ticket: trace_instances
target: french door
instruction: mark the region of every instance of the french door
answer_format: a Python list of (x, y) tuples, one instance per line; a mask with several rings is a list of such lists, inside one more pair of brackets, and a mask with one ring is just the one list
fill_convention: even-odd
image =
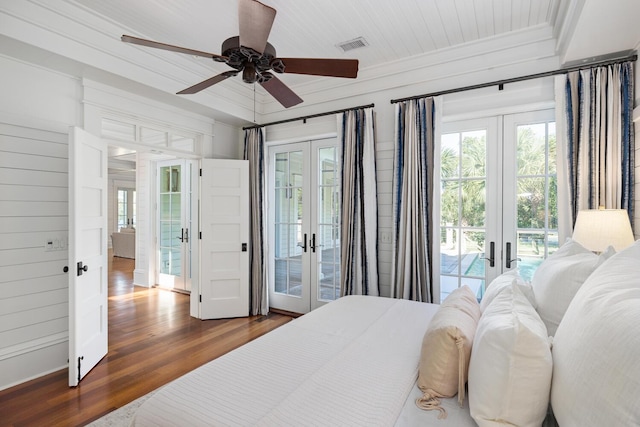
[(269, 147), (269, 185), (268, 189), (269, 213), (269, 294), (271, 307), (298, 313), (305, 313), (339, 297), (340, 291), (339, 180), (337, 142), (335, 138)]
[(191, 292), (192, 264), (192, 258), (194, 247), (193, 237), (194, 225), (194, 214), (197, 210), (197, 194), (194, 194), (194, 178), (198, 169), (192, 161), (180, 160), (158, 162), (158, 220), (157, 227), (158, 261), (157, 282), (159, 286), (179, 291)]
[(443, 123), (440, 144), (440, 250), (440, 297), (442, 301), (454, 288), (468, 285), (481, 300), (486, 284), (502, 273), (516, 268), (523, 277), (530, 280), (537, 266), (558, 247), (557, 220), (557, 201), (555, 117), (553, 109), (448, 123)]

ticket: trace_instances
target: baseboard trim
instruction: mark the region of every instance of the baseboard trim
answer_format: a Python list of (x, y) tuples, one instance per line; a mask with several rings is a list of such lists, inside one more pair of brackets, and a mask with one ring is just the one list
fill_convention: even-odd
[(270, 312), (287, 316), (295, 318), (297, 318), (303, 315), (302, 313), (297, 313), (285, 310), (270, 307), (269, 310)]

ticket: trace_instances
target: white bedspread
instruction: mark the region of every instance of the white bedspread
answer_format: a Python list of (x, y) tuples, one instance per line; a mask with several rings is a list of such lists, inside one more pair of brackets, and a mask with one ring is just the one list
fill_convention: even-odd
[(415, 383), (422, 339), (428, 323), (439, 306), (385, 298), (351, 296), (342, 298), (295, 320), (195, 370), (162, 388), (139, 408), (132, 424), (136, 426), (255, 426), (294, 426), (311, 425), (338, 426), (342, 425), (391, 426), (401, 419), (400, 414)]

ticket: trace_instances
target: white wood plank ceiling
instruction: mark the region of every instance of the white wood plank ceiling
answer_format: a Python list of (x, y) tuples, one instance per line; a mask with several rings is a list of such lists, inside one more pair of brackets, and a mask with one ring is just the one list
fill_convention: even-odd
[[(510, 33), (516, 33), (534, 27), (555, 25), (561, 4), (569, 0), (312, 0), (262, 0), (278, 11), (269, 39), (280, 57), (355, 58), (360, 60), (360, 70), (386, 63), (401, 61), (406, 58)], [(219, 54), (222, 41), (238, 33), (237, 4), (235, 0), (67, 0), (106, 18), (121, 27), (125, 33), (162, 42)], [(344, 53), (337, 44), (363, 36), (369, 46)], [(288, 75), (284, 80), (291, 84), (307, 81), (313, 77)], [(205, 65), (215, 71), (227, 71), (226, 65), (212, 63)]]

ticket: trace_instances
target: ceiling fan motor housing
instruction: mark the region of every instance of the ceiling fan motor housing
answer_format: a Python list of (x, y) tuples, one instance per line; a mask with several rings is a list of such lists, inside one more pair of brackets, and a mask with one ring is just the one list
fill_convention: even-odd
[(231, 67), (243, 72), (243, 81), (247, 83), (264, 82), (269, 80), (272, 76), (268, 71), (272, 70), (280, 73), (284, 72), (284, 65), (282, 61), (276, 58), (276, 49), (269, 43), (267, 43), (263, 53), (257, 52), (256, 50), (240, 45), (238, 35), (227, 39), (223, 42), (221, 50), (223, 56), (229, 59), (217, 59), (224, 62)]

